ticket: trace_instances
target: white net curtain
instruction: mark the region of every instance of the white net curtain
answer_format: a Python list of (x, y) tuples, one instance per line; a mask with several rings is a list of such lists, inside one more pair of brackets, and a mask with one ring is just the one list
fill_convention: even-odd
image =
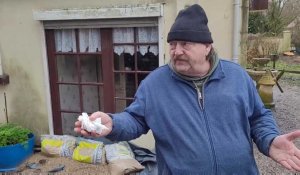
[[(100, 29), (79, 29), (79, 41), (80, 45), (79, 52), (101, 52), (101, 42)], [(57, 52), (76, 52), (77, 48), (76, 47), (75, 29), (56, 29), (55, 32), (55, 43)], [(158, 32), (157, 27), (139, 27), (138, 29), (136, 38), (138, 43), (158, 43)], [(134, 43), (134, 28), (113, 28), (113, 43)], [(158, 55), (158, 45), (140, 45), (137, 49), (144, 56), (147, 52), (151, 52), (155, 55)], [(134, 55), (134, 47), (129, 45), (114, 46), (114, 52), (119, 55), (123, 53), (129, 53), (130, 55)]]
[[(114, 29), (113, 30), (113, 43), (133, 43), (134, 41), (134, 29), (132, 28), (116, 28)], [(114, 52), (119, 55), (121, 55), (123, 53), (130, 53), (128, 54), (133, 55), (134, 53), (134, 47), (129, 45), (123, 45), (121, 46), (115, 46), (114, 48)]]
[(59, 52), (76, 52), (76, 43), (75, 34), (75, 30), (69, 29), (63, 29), (59, 30), (55, 30), (55, 41), (56, 51)]
[[(79, 44), (80, 42), (79, 51), (82, 52), (97, 52), (101, 51), (101, 42), (100, 29), (79, 29)], [(58, 29), (56, 30), (55, 31), (55, 39), (56, 51), (59, 52), (76, 52), (76, 45), (75, 30), (73, 29)]]
[[(138, 28), (137, 37), (137, 42), (140, 43), (153, 43), (158, 42), (158, 32), (157, 27), (140, 27)], [(115, 28), (113, 31), (113, 43), (133, 43), (134, 41), (134, 29), (132, 28)], [(123, 53), (128, 53), (131, 55), (135, 54), (134, 53), (134, 47), (129, 45), (124, 45), (120, 46), (115, 46), (114, 48), (114, 52), (119, 55)], [(148, 51), (148, 47), (150, 53), (151, 51), (154, 55), (158, 55), (158, 46), (150, 45), (148, 46), (144, 45), (138, 47), (138, 51), (143, 55), (145, 55)]]
[(101, 42), (100, 29), (79, 29), (80, 51), (81, 52), (96, 52), (101, 51)]
[[(147, 43), (151, 42), (153, 43), (157, 42), (158, 44), (158, 32), (157, 27), (140, 27), (142, 28), (138, 28), (138, 36), (137, 38), (139, 43)], [(139, 50), (142, 55), (144, 55), (148, 52), (148, 48), (149, 46), (139, 46), (138, 50)], [(158, 46), (150, 46), (149, 50), (149, 52), (151, 52), (155, 55), (157, 56), (158, 54)]]

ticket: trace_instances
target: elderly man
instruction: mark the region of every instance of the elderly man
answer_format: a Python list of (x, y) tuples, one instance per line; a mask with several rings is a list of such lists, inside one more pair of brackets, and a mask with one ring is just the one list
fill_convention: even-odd
[(89, 119), (94, 120), (100, 117), (104, 125), (108, 128), (100, 134), (86, 132), (80, 128), (81, 122), (76, 122), (74, 130), (86, 136), (91, 135), (97, 137), (105, 136), (112, 140), (129, 140), (134, 139), (152, 130), (156, 143), (156, 149), (159, 174), (210, 174), (259, 174), (253, 154), (253, 141), (263, 154), (270, 157), (288, 169), (300, 172), (300, 150), (293, 144), (293, 140), (300, 137), (300, 130), (284, 135), (280, 135), (278, 128), (273, 118), (271, 111), (265, 108), (257, 92), (252, 80), (241, 66), (229, 61), (219, 59), (212, 45), (213, 41), (207, 25), (208, 21), (205, 12), (199, 5), (195, 4), (181, 11), (170, 30), (167, 40), (170, 45), (170, 51), (171, 59), (169, 64), (159, 67), (149, 75), (140, 85), (136, 93), (134, 102), (121, 113), (111, 114), (96, 112), (91, 115)]

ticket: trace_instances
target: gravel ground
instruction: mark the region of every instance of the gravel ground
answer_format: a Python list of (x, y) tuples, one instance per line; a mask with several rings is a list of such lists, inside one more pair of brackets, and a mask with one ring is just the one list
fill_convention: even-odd
[[(274, 93), (273, 95), (275, 104), (275, 108), (272, 110), (275, 118), (280, 129), (282, 133), (287, 133), (295, 130), (300, 128), (300, 86), (293, 85), (289, 82), (280, 80), (279, 82), (285, 92), (283, 93), (280, 92), (277, 87), (272, 88)], [(275, 162), (262, 154), (255, 148), (255, 157), (261, 174), (264, 175), (300, 175), (300, 172), (297, 173), (285, 170), (281, 165)], [(300, 138), (295, 142), (299, 149), (300, 147)]]
[[(96, 164), (81, 163), (70, 158), (62, 157), (52, 157), (50, 158), (40, 153), (37, 153), (33, 156), (32, 156), (24, 163), (19, 167), (19, 173), (7, 173), (4, 175), (18, 175), (16, 174), (23, 175), (55, 175), (97, 175), (95, 174), (104, 175), (110, 175), (109, 171), (109, 167), (105, 164), (100, 164), (94, 165)], [(26, 164), (29, 163), (39, 163), (41, 160), (45, 160), (43, 164), (39, 164), (39, 168), (37, 169), (30, 169), (26, 168)], [(52, 170), (60, 166), (60, 165), (64, 165), (64, 169), (55, 173), (48, 173), (49, 170)]]

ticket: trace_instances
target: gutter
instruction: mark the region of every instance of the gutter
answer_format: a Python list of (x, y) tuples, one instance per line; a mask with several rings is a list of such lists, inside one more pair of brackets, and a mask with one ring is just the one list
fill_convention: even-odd
[(232, 61), (236, 63), (240, 62), (239, 61), (240, 48), (241, 38), (241, 1), (239, 0), (234, 0), (234, 13), (233, 30), (233, 51), (232, 49), (233, 56)]

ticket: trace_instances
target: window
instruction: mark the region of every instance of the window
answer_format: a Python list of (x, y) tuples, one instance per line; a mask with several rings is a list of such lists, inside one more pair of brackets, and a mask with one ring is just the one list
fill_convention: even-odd
[(264, 10), (268, 9), (268, 0), (251, 0), (250, 3), (250, 9), (253, 10)]
[(121, 111), (132, 102), (133, 98), (138, 86), (143, 79), (148, 75), (149, 71), (151, 71), (158, 67), (158, 36), (157, 27), (140, 27), (136, 28), (117, 28), (113, 29), (113, 36), (114, 58), (114, 74), (115, 96), (114, 98), (115, 102), (115, 112), (119, 112)]
[(132, 102), (136, 90), (141, 81), (153, 70), (158, 67), (159, 63), (158, 54), (158, 26), (148, 25), (146, 26), (134, 26), (102, 28), (101, 27), (83, 28), (78, 27), (61, 29), (57, 28), (50, 29), (45, 29), (50, 80), (51, 100), (53, 113), (54, 129), (54, 134), (74, 134), (73, 129), (74, 123), (82, 112), (86, 112), (91, 113), (96, 111), (113, 112), (120, 112)]

